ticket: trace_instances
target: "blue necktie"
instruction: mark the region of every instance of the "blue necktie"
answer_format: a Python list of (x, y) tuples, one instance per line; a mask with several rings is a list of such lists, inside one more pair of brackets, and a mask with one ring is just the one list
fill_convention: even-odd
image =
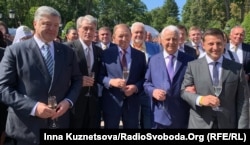
[(213, 85), (218, 86), (219, 84), (219, 72), (217, 66), (218, 62), (214, 62), (213, 69)]
[(48, 44), (44, 44), (46, 45), (43, 45), (42, 52), (43, 57), (49, 73), (51, 77), (53, 76), (54, 62), (52, 58), (52, 56), (49, 49), (49, 45)]
[(172, 82), (174, 74), (174, 61), (173, 61), (175, 56), (174, 55), (170, 55), (168, 56), (169, 60), (167, 67), (167, 69), (169, 76), (171, 80), (171, 82)]

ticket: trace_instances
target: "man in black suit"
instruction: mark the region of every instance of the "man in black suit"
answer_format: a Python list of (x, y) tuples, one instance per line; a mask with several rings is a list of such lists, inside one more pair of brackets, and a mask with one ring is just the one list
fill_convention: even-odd
[[(101, 60), (102, 49), (100, 47), (96, 46), (94, 42), (92, 42), (97, 28), (97, 19), (90, 15), (86, 15), (77, 19), (77, 28), (79, 39), (72, 42), (66, 44), (74, 50), (76, 54), (78, 63), (81, 73), (83, 77), (82, 88), (79, 96), (74, 107), (72, 108), (71, 115), (70, 126), (73, 128), (98, 128), (97, 122), (98, 102), (98, 89), (97, 82), (93, 77), (89, 76), (91, 72), (95, 72), (95, 78), (97, 78), (99, 71)], [(90, 90), (90, 96), (86, 95)]]
[(249, 83), (250, 79), (249, 80), (250, 76), (250, 45), (245, 43), (243, 43), (245, 36), (245, 31), (243, 27), (241, 26), (236, 26), (232, 28), (229, 37), (230, 37), (230, 41), (225, 48), (233, 53), (234, 60), (239, 63), (243, 64), (243, 67), (246, 75), (246, 79), (248, 80)]
[(187, 42), (185, 42), (185, 44), (193, 48), (196, 52), (196, 57), (194, 58), (199, 58), (199, 56), (205, 52), (203, 48), (202, 47), (202, 33), (200, 28), (196, 26), (193, 26), (189, 28), (189, 34), (188, 32), (189, 37), (189, 41)]
[[(35, 29), (35, 33), (33, 38), (8, 46), (5, 50), (5, 53), (0, 65), (0, 92), (2, 95), (1, 99), (8, 107), (8, 114), (6, 126), (6, 134), (16, 140), (17, 145), (40, 145), (40, 128), (48, 128), (48, 122), (52, 119), (57, 119), (57, 124), (59, 128), (69, 128), (69, 108), (73, 106), (79, 94), (81, 86), (81, 75), (77, 63), (74, 51), (68, 47), (60, 43), (53, 41), (57, 36), (59, 29), (59, 25), (61, 22), (61, 17), (59, 12), (53, 8), (48, 6), (41, 6), (35, 11), (33, 25)], [(50, 108), (47, 104), (49, 96), (56, 96), (57, 105), (56, 109)]]
[(183, 52), (193, 57), (194, 58), (198, 57), (196, 56), (196, 52), (195, 49), (194, 49), (188, 45), (185, 44), (185, 43), (187, 39), (187, 30), (185, 26), (183, 25), (177, 25), (177, 29), (178, 28), (180, 33), (179, 34), (179, 47), (178, 49)]

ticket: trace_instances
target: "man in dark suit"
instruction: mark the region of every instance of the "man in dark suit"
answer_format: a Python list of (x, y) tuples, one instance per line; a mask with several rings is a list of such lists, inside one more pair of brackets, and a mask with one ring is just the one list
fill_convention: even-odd
[(116, 44), (112, 43), (112, 35), (111, 31), (109, 27), (104, 26), (100, 28), (99, 27), (98, 34), (99, 38), (99, 42), (96, 44), (104, 50), (108, 48), (112, 47)]
[[(151, 56), (152, 56), (160, 52), (160, 47), (154, 43), (145, 41), (145, 37), (146, 33), (144, 24), (140, 22), (136, 22), (131, 25), (131, 31), (132, 35), (131, 42), (131, 46), (141, 51), (145, 54), (146, 58), (146, 62), (148, 62)], [(152, 128), (152, 116), (151, 105), (150, 101), (151, 99), (146, 95), (144, 91), (140, 94), (140, 104), (141, 102), (140, 111), (140, 128), (144, 129), (148, 129)]]
[(189, 28), (189, 34), (188, 32), (189, 37), (189, 41), (184, 43), (186, 44), (184, 45), (187, 45), (193, 48), (196, 52), (196, 57), (194, 58), (199, 58), (200, 55), (204, 53), (204, 51), (202, 47), (202, 41), (201, 39), (202, 33), (200, 28), (196, 26), (193, 26)]
[(245, 38), (245, 31), (243, 27), (241, 26), (236, 26), (232, 28), (229, 37), (230, 37), (230, 41), (226, 46), (226, 50), (228, 50), (232, 52), (234, 60), (239, 63), (242, 64), (245, 72), (247, 81), (250, 82), (250, 62), (250, 45), (243, 42)]
[[(146, 66), (146, 59), (144, 54), (140, 51), (135, 49), (130, 46), (131, 34), (129, 27), (125, 24), (119, 24), (114, 27), (113, 41), (117, 46), (106, 49), (103, 54), (102, 61), (102, 65), (99, 80), (100, 83), (104, 85), (102, 94), (103, 100), (103, 110), (104, 128), (119, 128), (120, 119), (122, 119), (124, 129), (125, 128), (138, 128), (139, 118), (138, 120), (140, 103), (139, 100), (139, 95), (142, 91)], [(125, 69), (129, 70), (129, 75), (127, 81), (124, 79), (122, 79), (123, 73)]]
[[(69, 113), (68, 109), (74, 104), (80, 91), (81, 83), (81, 76), (74, 52), (72, 49), (62, 44), (53, 41), (57, 35), (59, 30), (59, 25), (61, 21), (61, 17), (58, 11), (51, 7), (45, 6), (41, 6), (36, 10), (33, 23), (35, 30), (34, 37), (19, 43), (8, 46), (0, 65), (0, 91), (2, 94), (1, 101), (2, 101), (9, 106), (8, 111), (6, 130), (7, 135), (15, 139), (17, 144), (18, 145), (38, 145), (40, 140), (40, 136), (39, 132), (41, 128), (48, 128), (48, 122), (52, 119), (57, 119), (57, 124), (59, 128), (69, 128)], [(47, 104), (49, 96), (56, 96), (57, 105), (57, 109), (51, 109)]]
[[(249, 94), (247, 82), (245, 78), (245, 74), (242, 65), (223, 57), (225, 44), (223, 36), (223, 32), (219, 29), (213, 28), (206, 31), (203, 36), (203, 47), (206, 52), (205, 56), (189, 63), (182, 85), (182, 97), (191, 107), (190, 111), (190, 115), (188, 128), (209, 129), (213, 128), (226, 129), (236, 129), (249, 128)], [(213, 86), (217, 85), (222, 87), (221, 93), (217, 97)], [(195, 88), (195, 92), (191, 92), (186, 90), (187, 86), (192, 86), (193, 84)]]
[(179, 30), (179, 35), (180, 33), (179, 40), (179, 45), (178, 50), (183, 52), (193, 57), (193, 58), (197, 58), (196, 52), (194, 48), (190, 47), (190, 46), (185, 44), (185, 43), (187, 40), (187, 30), (185, 26), (181, 25), (177, 25), (177, 27)]
[[(175, 26), (171, 25), (164, 28), (161, 33), (160, 38), (160, 43), (164, 49), (162, 52), (152, 56), (149, 62), (147, 71), (145, 77), (146, 79), (144, 84), (144, 88), (147, 95), (151, 98), (153, 114), (153, 119), (154, 123), (153, 128), (155, 129), (176, 128), (187, 128), (188, 123), (189, 111), (189, 107), (187, 103), (181, 99), (180, 94), (181, 86), (184, 76), (188, 62), (194, 60), (194, 58), (178, 50), (179, 42), (179, 29)], [(170, 71), (171, 69), (167, 66), (171, 64), (171, 56), (173, 56), (172, 63), (172, 74)]]
[[(100, 28), (99, 28), (98, 32), (99, 42), (95, 44), (104, 50), (115, 46), (117, 45), (113, 43), (112, 42), (112, 33), (109, 27), (105, 26), (104, 26)], [(103, 118), (102, 115), (102, 94), (103, 86), (99, 84), (98, 85), (98, 102), (99, 100), (98, 110), (97, 114), (98, 114), (97, 124), (99, 127), (100, 129), (101, 125), (101, 122)]]
[[(73, 128), (98, 128), (97, 123), (97, 117), (98, 97), (98, 92), (97, 81), (89, 75), (91, 72), (95, 72), (95, 79), (98, 75), (101, 62), (101, 57), (102, 49), (94, 44), (93, 40), (97, 27), (97, 19), (90, 15), (86, 15), (77, 19), (77, 28), (79, 39), (74, 41), (67, 44), (65, 44), (69, 46), (75, 51), (77, 58), (78, 63), (82, 76), (83, 76), (82, 81), (83, 79), (82, 88), (80, 94), (74, 106), (71, 111), (71, 115), (70, 126)], [(90, 96), (86, 95), (90, 90)], [(89, 54), (89, 59), (88, 57)]]

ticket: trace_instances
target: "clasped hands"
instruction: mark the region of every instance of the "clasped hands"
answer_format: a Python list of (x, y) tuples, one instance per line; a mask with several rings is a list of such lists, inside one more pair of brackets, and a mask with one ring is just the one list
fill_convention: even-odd
[(109, 84), (113, 87), (119, 88), (124, 92), (125, 96), (130, 96), (135, 93), (136, 93), (137, 89), (136, 85), (130, 84), (132, 85), (126, 85), (126, 80), (119, 78), (113, 78), (115, 79), (111, 79)]

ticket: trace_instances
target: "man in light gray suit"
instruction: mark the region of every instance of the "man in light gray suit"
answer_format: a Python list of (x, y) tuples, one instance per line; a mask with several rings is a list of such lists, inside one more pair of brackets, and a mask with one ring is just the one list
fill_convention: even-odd
[[(41, 128), (48, 128), (48, 122), (52, 119), (57, 119), (57, 124), (58, 128), (69, 128), (69, 113), (68, 109), (73, 106), (79, 94), (81, 86), (82, 80), (81, 74), (77, 63), (75, 54), (72, 49), (62, 44), (53, 41), (57, 36), (61, 19), (59, 12), (52, 7), (44, 6), (40, 6), (35, 13), (33, 25), (35, 29), (35, 33), (33, 38), (12, 45), (6, 48), (6, 52), (0, 64), (0, 93), (2, 93), (1, 101), (3, 101), (9, 107), (6, 128), (6, 134), (16, 141), (16, 145), (39, 145), (40, 135), (39, 133)], [(51, 109), (47, 104), (49, 96), (56, 96), (57, 105), (56, 109)], [(46, 61), (48, 57), (51, 61)], [(51, 66), (46, 62), (50, 62)]]
[[(234, 129), (249, 128), (249, 111), (248, 107), (249, 103), (248, 97), (249, 95), (248, 86), (243, 68), (241, 64), (235, 62), (225, 58), (223, 55), (225, 43), (223, 39), (223, 34), (221, 30), (213, 28), (214, 29), (209, 29), (204, 33), (203, 40), (203, 47), (206, 51), (206, 55), (202, 58), (191, 62), (189, 62), (184, 79), (182, 86), (182, 93), (181, 97), (188, 102), (191, 107), (188, 128), (202, 128), (206, 129), (215, 128), (229, 128)], [(216, 97), (213, 85), (223, 86), (221, 93)], [(194, 85), (195, 89), (193, 92), (187, 91), (187, 87)], [(217, 106), (219, 109), (216, 110)]]

